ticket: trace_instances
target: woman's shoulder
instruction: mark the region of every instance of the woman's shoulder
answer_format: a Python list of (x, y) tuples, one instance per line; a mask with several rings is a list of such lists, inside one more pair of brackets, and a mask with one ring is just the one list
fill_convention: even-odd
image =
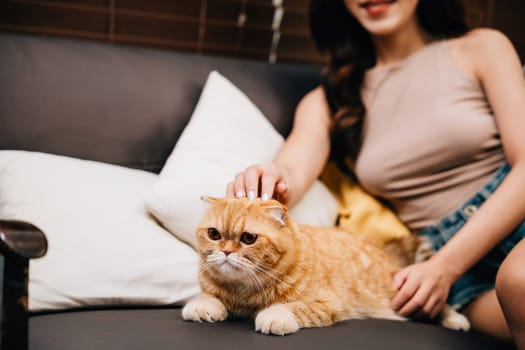
[(310, 101), (314, 101), (321, 102), (326, 99), (325, 98), (324, 91), (322, 87), (323, 86), (318, 86), (307, 92), (303, 98), (303, 100)]
[(331, 113), (325, 94), (324, 90), (320, 85), (306, 94), (301, 100), (297, 106), (295, 119), (296, 123), (307, 124), (318, 127), (322, 122), (323, 128), (328, 128), (330, 124), (330, 117)]
[(490, 64), (497, 63), (503, 56), (515, 54), (515, 50), (511, 42), (507, 36), (499, 30), (488, 28), (478, 28), (470, 31), (462, 36), (449, 40), (452, 51), (460, 66), (473, 76), (479, 80), (482, 73)]
[(299, 104), (298, 108), (312, 109), (310, 108), (325, 110), (328, 108), (328, 104), (326, 98), (324, 90), (321, 86), (318, 86), (313, 89), (304, 95)]
[(470, 31), (464, 35), (450, 41), (454, 44), (465, 54), (473, 56), (492, 53), (494, 54), (497, 49), (512, 47), (512, 43), (506, 35), (497, 29), (487, 28), (477, 28)]

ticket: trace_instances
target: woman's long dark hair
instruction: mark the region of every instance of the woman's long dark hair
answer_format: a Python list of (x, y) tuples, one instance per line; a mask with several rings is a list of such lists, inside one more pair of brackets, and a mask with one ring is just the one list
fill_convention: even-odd
[[(376, 55), (374, 46), (370, 35), (353, 16), (346, 7), (344, 0), (311, 0), (309, 11), (311, 33), (317, 46), (320, 51), (329, 55), (329, 61), (324, 68), (322, 76), (322, 86), (332, 113), (331, 157), (343, 172), (353, 175), (351, 168), (348, 164), (349, 159), (352, 163), (357, 156), (361, 143), (361, 134), (365, 112), (365, 107), (361, 98), (361, 88), (366, 70), (374, 66), (376, 62)], [(455, 37), (465, 34), (469, 29), (465, 19), (465, 10), (460, 0), (420, 0), (416, 8), (416, 12), (420, 25), (426, 32), (437, 38)]]

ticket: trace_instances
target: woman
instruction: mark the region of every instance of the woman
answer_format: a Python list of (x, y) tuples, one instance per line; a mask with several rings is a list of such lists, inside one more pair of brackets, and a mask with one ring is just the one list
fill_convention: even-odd
[(467, 315), (474, 329), (515, 342), (520, 350), (525, 348), (525, 273), (522, 267), (525, 262), (525, 242), (520, 240), (525, 234), (525, 147), (522, 142), (525, 137), (525, 83), (517, 54), (508, 39), (497, 31), (486, 29), (468, 31), (459, 2), (450, 0), (313, 0), (310, 7), (311, 30), (319, 48), (329, 54), (330, 60), (323, 74), (322, 86), (308, 93), (297, 106), (293, 130), (273, 162), (265, 165), (255, 165), (238, 174), (226, 189), (229, 196), (269, 199), (273, 197), (292, 206), (319, 175), (331, 155), (343, 170), (352, 169), (360, 183), (372, 193), (388, 201), (403, 221), (415, 232), (429, 237), (438, 251), (429, 261), (409, 266), (396, 275), (393, 282), (398, 291), (391, 304), (400, 315), (415, 317), (435, 317), (447, 301)]

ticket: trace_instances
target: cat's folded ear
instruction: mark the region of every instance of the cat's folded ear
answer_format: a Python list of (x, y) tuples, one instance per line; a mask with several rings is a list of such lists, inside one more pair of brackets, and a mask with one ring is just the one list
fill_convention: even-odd
[(271, 200), (266, 202), (261, 202), (261, 207), (268, 213), (278, 221), (281, 225), (285, 225), (286, 221), (288, 217), (288, 211), (286, 207), (282, 204), (279, 202), (275, 200)]

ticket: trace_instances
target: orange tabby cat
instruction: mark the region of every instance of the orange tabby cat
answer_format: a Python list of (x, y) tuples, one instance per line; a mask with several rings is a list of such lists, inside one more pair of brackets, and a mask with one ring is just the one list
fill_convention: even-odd
[[(297, 224), (287, 213), (286, 207), (274, 200), (265, 201), (259, 200), (206, 198), (212, 204), (196, 232), (200, 259), (200, 269), (199, 276), (202, 293), (183, 308), (182, 315), (185, 320), (214, 322), (225, 320), (229, 313), (236, 316), (255, 318), (255, 329), (263, 333), (282, 335), (295, 332), (300, 328), (327, 326), (343, 320), (370, 317), (400, 320), (406, 320), (392, 311), (389, 305), (396, 292), (392, 286), (392, 276), (408, 262), (406, 258), (425, 251), (415, 237), (405, 239), (399, 247), (411, 250), (408, 255), (395, 257), (360, 237), (334, 228), (323, 228)], [(468, 330), (469, 324), (465, 317), (446, 306), (441, 316), (441, 323), (450, 328)]]

